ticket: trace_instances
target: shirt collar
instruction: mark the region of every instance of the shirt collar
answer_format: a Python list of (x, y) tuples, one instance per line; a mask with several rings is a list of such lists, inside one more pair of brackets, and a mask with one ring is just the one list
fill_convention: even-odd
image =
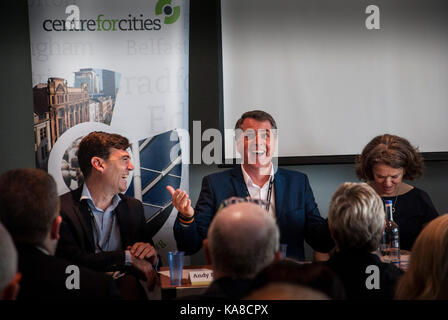
[[(245, 170), (242, 164), (241, 163), (241, 168), (243, 175), (244, 180), (247, 186), (256, 186), (256, 184), (254, 184), (251, 178), (247, 172)], [(274, 173), (274, 167), (271, 161), (270, 179), (265, 183), (261, 189), (265, 187), (271, 180), (273, 181), (275, 176)]]
[(50, 255), (49, 251), (47, 250), (41, 246), (36, 246), (36, 250), (37, 249), (47, 255)]
[[(85, 199), (91, 207), (95, 208), (98, 211), (104, 211), (96, 207), (91, 196), (91, 194), (88, 188), (86, 183), (84, 183), (80, 199), (81, 201)], [(112, 204), (108, 207), (113, 209), (112, 210), (116, 208), (121, 200), (121, 199), (117, 193), (112, 199), (111, 203)]]

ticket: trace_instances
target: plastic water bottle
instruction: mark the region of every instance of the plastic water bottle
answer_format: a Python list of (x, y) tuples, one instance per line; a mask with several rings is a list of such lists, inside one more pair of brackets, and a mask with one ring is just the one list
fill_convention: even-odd
[(400, 262), (400, 249), (399, 228), (397, 224), (393, 220), (392, 200), (387, 200), (385, 201), (386, 223), (385, 228), (382, 239), (381, 246), (380, 245), (381, 252), (384, 257), (386, 261), (394, 264), (399, 268)]

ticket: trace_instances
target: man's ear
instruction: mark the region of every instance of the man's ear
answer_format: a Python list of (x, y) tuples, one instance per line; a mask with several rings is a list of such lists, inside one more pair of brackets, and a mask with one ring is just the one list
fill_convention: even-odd
[(277, 133), (278, 135), (277, 129), (270, 129), (270, 133), (269, 131), (270, 137), (269, 144), (270, 148), (270, 152), (271, 152), (270, 156), (274, 156), (276, 153), (278, 146)]
[(95, 156), (93, 157), (92, 157), (90, 161), (93, 169), (94, 169), (100, 172), (103, 172), (104, 168), (104, 160), (102, 158)]
[(59, 234), (60, 230), (60, 226), (62, 221), (62, 218), (59, 214), (53, 221), (50, 234), (52, 240), (58, 240), (60, 236)]
[(209, 250), (208, 244), (208, 240), (206, 237), (203, 241), (203, 247), (204, 253), (207, 263), (207, 264), (212, 265), (212, 261)]

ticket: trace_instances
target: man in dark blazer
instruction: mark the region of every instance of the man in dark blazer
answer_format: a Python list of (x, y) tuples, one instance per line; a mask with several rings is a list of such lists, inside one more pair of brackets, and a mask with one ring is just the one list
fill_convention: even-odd
[(126, 190), (128, 173), (134, 168), (127, 149), (130, 145), (128, 139), (117, 134), (112, 134), (101, 132), (93, 132), (82, 139), (78, 151), (78, 160), (85, 182), (77, 190), (61, 195), (61, 215), (63, 219), (61, 226), (61, 237), (57, 250), (57, 255), (98, 271), (124, 271), (129, 270), (154, 284), (157, 277), (154, 269), (158, 262), (158, 257), (151, 238), (146, 231), (143, 207), (139, 200), (120, 194)]
[(18, 298), (23, 300), (88, 299), (117, 299), (121, 297), (117, 281), (104, 273), (96, 272), (75, 265), (71, 262), (54, 256), (59, 236), (59, 232), (62, 219), (59, 213), (59, 202), (56, 185), (52, 177), (42, 170), (34, 169), (18, 169), (7, 172), (0, 177), (0, 219), (12, 236), (18, 251), (18, 269), (22, 276)]
[(191, 255), (196, 252), (202, 247), (202, 242), (206, 237), (208, 228), (222, 201), (233, 196), (259, 198), (266, 201), (270, 208), (269, 212), (275, 214), (280, 230), (280, 242), (287, 245), (287, 256), (300, 260), (304, 260), (304, 239), (317, 252), (327, 252), (333, 248), (334, 244), (331, 238), (327, 221), (321, 217), (307, 177), (304, 173), (279, 168), (275, 174), (272, 160), (276, 145), (276, 124), (272, 116), (262, 111), (257, 110), (244, 113), (235, 125), (238, 151), (243, 155), (242, 164), (232, 169), (207, 176), (203, 179), (201, 192), (195, 208), (191, 207), (191, 201), (185, 191), (175, 190), (171, 187), (166, 187), (172, 196), (173, 203), (179, 213), (173, 228), (178, 248)]

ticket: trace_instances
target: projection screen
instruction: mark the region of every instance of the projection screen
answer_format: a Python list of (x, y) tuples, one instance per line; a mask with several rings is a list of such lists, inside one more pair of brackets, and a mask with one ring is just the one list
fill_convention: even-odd
[[(385, 133), (397, 134), (406, 138), (424, 153), (448, 152), (448, 21), (446, 17), (448, 2), (441, 0), (419, 0), (371, 1), (349, 0), (221, 0), (222, 58), (222, 111), (224, 128), (233, 128), (236, 121), (243, 112), (254, 109), (265, 110), (273, 115), (278, 125), (278, 157), (340, 156), (359, 154), (367, 142), (377, 135)], [(225, 159), (234, 158), (231, 139), (225, 139)]]

